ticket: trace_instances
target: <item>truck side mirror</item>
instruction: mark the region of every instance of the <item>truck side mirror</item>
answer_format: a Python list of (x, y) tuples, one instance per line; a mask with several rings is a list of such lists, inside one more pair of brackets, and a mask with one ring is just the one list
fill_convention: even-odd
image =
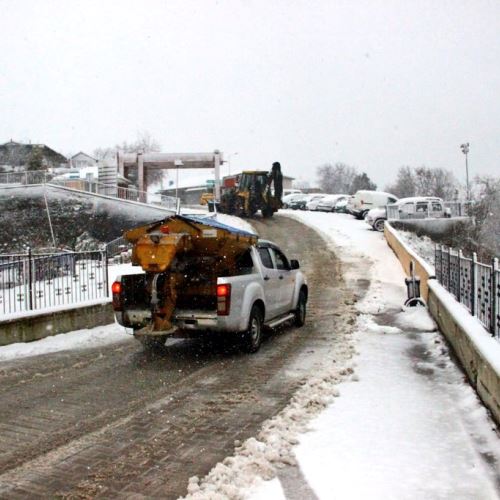
[(298, 269), (300, 268), (299, 261), (295, 259), (291, 259), (290, 261), (290, 265), (292, 270)]

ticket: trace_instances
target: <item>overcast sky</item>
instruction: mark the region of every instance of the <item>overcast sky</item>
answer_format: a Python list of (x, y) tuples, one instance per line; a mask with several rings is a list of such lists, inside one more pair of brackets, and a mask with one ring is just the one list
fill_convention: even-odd
[(467, 140), (471, 144), (470, 165), (472, 174), (500, 175), (500, 1), (392, 1), (388, 0), (346, 1), (222, 1), (100, 1), (0, 0), (0, 143), (11, 139), (44, 143), (65, 154), (113, 145), (124, 140), (133, 141), (140, 131), (149, 131), (169, 153), (221, 150), (226, 154), (232, 153), (232, 171), (248, 168), (270, 168), (272, 161), (281, 161), (284, 173), (308, 180), (321, 163), (343, 161), (367, 172), (381, 188), (393, 178), (400, 165), (451, 168), (463, 182), (465, 167), (459, 145)]

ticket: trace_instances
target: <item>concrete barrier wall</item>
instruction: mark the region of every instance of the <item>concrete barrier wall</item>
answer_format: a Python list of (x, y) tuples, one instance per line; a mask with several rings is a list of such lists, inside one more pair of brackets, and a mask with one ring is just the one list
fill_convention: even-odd
[(392, 227), (390, 223), (386, 222), (384, 226), (384, 233), (387, 243), (395, 253), (403, 267), (407, 275), (410, 276), (410, 264), (413, 260), (414, 264), (415, 274), (420, 277), (421, 283), (421, 295), (427, 303), (428, 297), (428, 280), (434, 277), (434, 268), (430, 266), (414, 252), (409, 248), (405, 244), (399, 237), (396, 230)]
[(396, 231), (390, 224), (386, 224), (384, 232), (387, 242), (396, 254), (406, 272), (409, 273), (409, 263), (413, 260), (416, 266), (416, 272), (421, 278), (422, 295), (426, 300), (430, 313), (451, 346), (477, 393), (485, 405), (491, 412), (496, 423), (500, 426), (500, 343), (487, 332), (477, 319), (470, 315), (463, 305), (457, 302), (454, 297), (437, 282), (434, 277), (434, 270), (408, 247), (398, 236)]
[(54, 312), (36, 314), (10, 320), (6, 320), (0, 321), (0, 345), (6, 345), (18, 342), (29, 342), (61, 333), (66, 333), (75, 330), (92, 328), (98, 326), (109, 324), (114, 322), (114, 315), (110, 302), (104, 302), (102, 303)]
[(428, 306), (430, 312), (454, 350), (471, 383), (484, 403), (491, 412), (496, 422), (500, 426), (500, 343), (489, 334), (475, 318), (468, 314), (464, 307), (435, 280), (431, 280), (429, 284), (429, 293)]

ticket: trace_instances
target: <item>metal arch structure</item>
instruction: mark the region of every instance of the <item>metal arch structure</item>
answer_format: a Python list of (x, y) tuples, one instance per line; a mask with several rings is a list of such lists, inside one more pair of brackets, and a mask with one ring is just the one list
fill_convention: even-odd
[(145, 191), (145, 175), (146, 169), (187, 169), (196, 168), (214, 169), (215, 173), (215, 196), (218, 201), (220, 198), (220, 167), (223, 161), (223, 155), (218, 149), (211, 153), (129, 153), (117, 152), (118, 172), (126, 178), (127, 168), (137, 168), (138, 174), (138, 188), (140, 192)]

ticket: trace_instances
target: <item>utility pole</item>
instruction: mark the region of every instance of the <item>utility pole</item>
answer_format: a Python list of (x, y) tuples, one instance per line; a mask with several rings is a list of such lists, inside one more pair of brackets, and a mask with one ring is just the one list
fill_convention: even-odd
[(469, 179), (468, 160), (468, 155), (470, 147), (469, 143), (464, 143), (460, 146), (462, 151), (465, 156), (466, 174), (466, 185), (467, 201), (470, 201), (471, 197), (471, 195), (469, 183)]

